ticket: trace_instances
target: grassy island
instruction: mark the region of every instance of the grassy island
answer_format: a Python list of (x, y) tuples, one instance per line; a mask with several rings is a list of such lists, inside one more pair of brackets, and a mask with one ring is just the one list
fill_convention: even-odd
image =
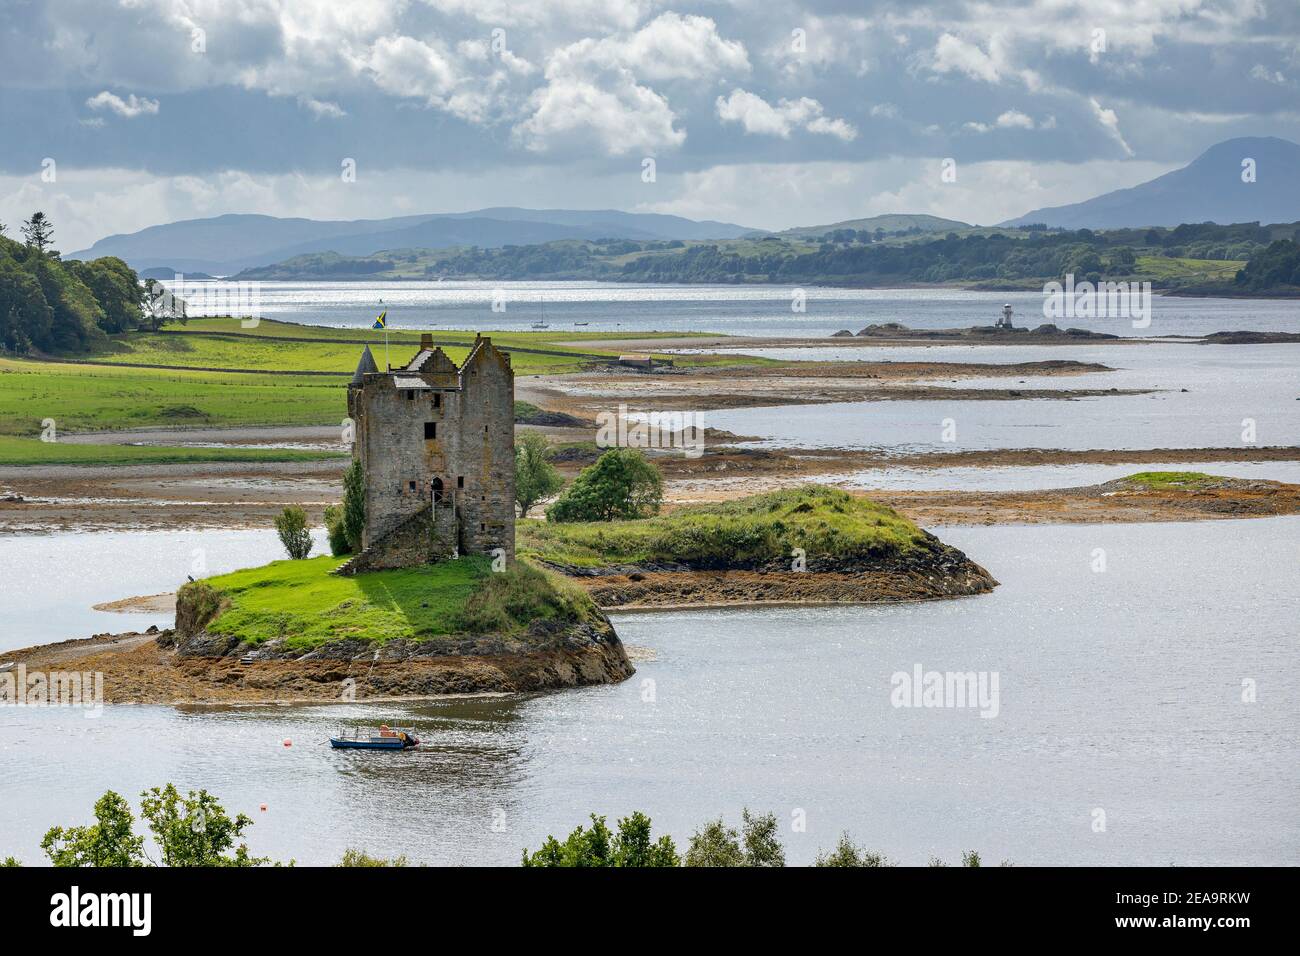
[(1192, 488), (1205, 485), (1215, 481), (1225, 480), (1209, 474), (1197, 472), (1183, 472), (1156, 471), (1135, 473), (1120, 480), (1125, 482), (1142, 485), (1153, 490), (1169, 490), (1175, 488)]
[(601, 614), (582, 590), (521, 560), (502, 573), (492, 573), (490, 558), (474, 556), (432, 565), (343, 576), (329, 573), (346, 559), (325, 556), (304, 560), (286, 560), (186, 584), (178, 595), (178, 624), (188, 614), (187, 629), (204, 629), (208, 634), (236, 638), (242, 643), (257, 646), (276, 639), (289, 648), (306, 650), (333, 641), (359, 639), (380, 643), (395, 639), (425, 641), (459, 635), (493, 634), (499, 637), (519, 637), (538, 621), (564, 625), (598, 620)]
[(549, 563), (584, 568), (618, 565), (668, 564), (699, 568), (750, 568), (773, 564), (789, 565), (793, 549), (802, 548), (811, 563), (879, 561), (931, 548), (934, 538), (888, 507), (834, 488), (814, 485), (768, 493), (728, 502), (684, 508), (665, 515), (640, 520), (582, 523), (521, 522), (518, 527), (519, 549)]

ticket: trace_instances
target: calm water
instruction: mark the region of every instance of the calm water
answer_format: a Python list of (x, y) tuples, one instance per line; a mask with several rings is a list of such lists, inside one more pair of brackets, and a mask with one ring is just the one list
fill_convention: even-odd
[[(387, 309), (391, 329), (438, 329), (525, 330), (543, 317), (552, 330), (576, 329), (575, 323), (589, 323), (584, 331), (700, 331), (755, 336), (828, 335), (844, 328), (855, 332), (869, 323), (900, 322), (916, 329), (992, 324), (1006, 302), (1013, 305), (1016, 325), (1036, 326), (1043, 323), (1041, 292), (967, 292), (951, 290), (876, 290), (806, 289), (806, 312), (792, 312), (792, 287), (682, 286), (579, 282), (265, 282), (260, 284), (261, 311), (266, 317), (318, 325), (367, 328), (379, 309)], [(1127, 319), (1073, 319), (1056, 323), (1125, 335), (1196, 335), (1223, 330), (1300, 331), (1300, 303), (1275, 300), (1187, 299), (1154, 297), (1152, 326), (1136, 331)], [(505, 312), (492, 311), (495, 291), (503, 293)]]
[[(191, 576), (197, 578), (257, 565), (285, 557), (274, 529), (258, 530), (198, 530), (171, 532), (115, 532), (0, 535), (0, 664), (3, 651), (100, 633), (171, 626), (172, 615), (94, 611), (93, 605), (129, 597), (174, 591)], [(315, 531), (316, 553), (325, 553), (323, 530)]]
[[(1192, 524), (945, 529), (944, 536), (984, 564), (1004, 583), (993, 594), (956, 601), (887, 607), (718, 611), (621, 615), (615, 621), (625, 641), (655, 653), (625, 684), (560, 693), (419, 704), (207, 709), (112, 707), (96, 720), (68, 710), (10, 710), (0, 715), (0, 852), (37, 862), (39, 837), (50, 825), (86, 821), (92, 801), (109, 786), (130, 795), (165, 781), (209, 789), (256, 819), (250, 843), (255, 852), (312, 863), (335, 861), (347, 845), (430, 863), (516, 863), (520, 849), (571, 828), (591, 810), (617, 816), (641, 808), (681, 843), (709, 815), (736, 820), (742, 805), (807, 815), (807, 833), (785, 833), (791, 862), (807, 862), (843, 830), (905, 863), (921, 864), (933, 854), (954, 861), (963, 848), (1022, 864), (1300, 864), (1300, 673), (1295, 666), (1295, 608), (1300, 605), (1300, 579), (1294, 570), (1300, 519), (1284, 518)], [(1000, 713), (984, 720), (974, 710), (894, 709), (889, 702), (892, 673), (924, 669), (998, 672)], [(403, 755), (339, 754), (325, 746), (325, 735), (342, 720), (414, 722), (428, 746)], [(1257, 703), (1240, 700), (1244, 678), (1257, 681)], [(1090, 570), (1097, 547), (1108, 555), (1105, 574)], [(33, 589), (53, 594), (62, 583), (36, 580)], [(1106, 832), (1091, 829), (1097, 809), (1105, 812)], [(73, 547), (49, 537), (53, 549), (71, 555)]]
[(841, 476), (827, 476), (821, 480), (851, 488), (889, 490), (973, 490), (1006, 491), (1033, 490), (1088, 486), (1124, 477), (1139, 471), (1194, 471), (1223, 476), (1300, 484), (1300, 461), (1220, 462), (1200, 462), (1170, 461), (1161, 463), (1123, 464), (1090, 464), (989, 467), (914, 468), (894, 467), (864, 470), (846, 479)]
[[(1161, 344), (1144, 346), (1080, 348), (1051, 356), (1105, 364), (1117, 370), (1073, 376), (963, 379), (939, 384), (954, 388), (1121, 389), (1157, 390), (1149, 394), (1109, 396), (1072, 400), (1007, 401), (941, 400), (827, 404), (708, 411), (706, 424), (742, 435), (757, 436), (777, 445), (799, 447), (859, 447), (922, 452), (1004, 448), (1119, 449), (1230, 447), (1243, 445), (1243, 421), (1254, 421), (1255, 445), (1300, 445), (1300, 346), (1193, 346)], [(983, 348), (965, 361), (1008, 362), (1035, 359), (1022, 348)], [(946, 350), (924, 352), (925, 358), (948, 357)], [(945, 440), (946, 419), (953, 423), (952, 440)]]

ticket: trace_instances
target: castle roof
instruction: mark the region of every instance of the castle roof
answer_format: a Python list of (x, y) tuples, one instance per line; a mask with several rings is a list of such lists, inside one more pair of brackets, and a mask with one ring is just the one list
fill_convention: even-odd
[(363, 352), (358, 363), (356, 370), (351, 380), (351, 385), (360, 386), (363, 384), (365, 374), (374, 373), (379, 372), (377, 365), (369, 348), (368, 345), (363, 348)]

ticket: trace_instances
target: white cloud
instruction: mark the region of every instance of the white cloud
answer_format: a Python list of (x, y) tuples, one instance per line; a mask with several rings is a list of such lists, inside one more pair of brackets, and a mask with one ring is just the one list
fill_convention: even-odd
[[(974, 79), (996, 84), (1002, 77), (1004, 65), (1000, 64), (1001, 57), (984, 52), (979, 46), (950, 33), (945, 33), (940, 36), (935, 45), (931, 67), (935, 72), (944, 74), (958, 72)], [(995, 46), (996, 39), (990, 42), (990, 50), (997, 54), (1001, 46)]]
[(302, 95), (297, 98), (298, 104), (310, 112), (317, 118), (324, 118), (337, 119), (347, 115), (346, 111), (336, 103), (330, 101), (320, 100), (306, 95)]
[(665, 98), (650, 88), (637, 84), (628, 71), (616, 71), (602, 78), (600, 83), (579, 75), (563, 74), (550, 76), (547, 85), (536, 91), (530, 101), (531, 116), (515, 127), (515, 136), (531, 151), (544, 152), (554, 147), (558, 139), (565, 139), (575, 147), (592, 146), (613, 157), (635, 151), (652, 153), (681, 146), (687, 134), (675, 126), (676, 118)]
[(1000, 128), (1013, 128), (1034, 129), (1036, 124), (1030, 116), (1012, 108), (999, 115), (994, 124)]
[(144, 115), (155, 115), (159, 113), (160, 106), (158, 101), (130, 94), (125, 99), (106, 90), (86, 99), (86, 106), (95, 111), (108, 110), (129, 120)]
[(586, 38), (556, 50), (547, 61), (545, 72), (546, 84), (532, 93), (528, 104), (529, 116), (514, 127), (516, 140), (535, 153), (550, 150), (563, 139), (570, 148), (592, 147), (614, 156), (634, 151), (653, 152), (679, 147), (687, 137), (665, 95), (642, 83), (644, 79), (666, 81), (703, 81), (732, 72), (747, 72), (750, 66), (743, 44), (721, 38), (711, 18), (664, 13), (637, 31), (598, 39)]
[(844, 120), (825, 117), (822, 103), (808, 97), (792, 100), (782, 99), (774, 106), (756, 94), (737, 88), (727, 97), (718, 97), (715, 104), (718, 116), (725, 122), (739, 122), (748, 134), (773, 135), (788, 139), (793, 131), (801, 128), (813, 133), (831, 135), (845, 141), (851, 141), (857, 137), (857, 130)]
[(1287, 81), (1285, 76), (1279, 71), (1270, 69), (1261, 64), (1256, 64), (1250, 71), (1251, 78), (1278, 85), (1285, 85)]
[(1041, 122), (1037, 122), (1030, 116), (1016, 109), (1010, 109), (1000, 114), (992, 124), (974, 121), (963, 124), (964, 129), (979, 133), (986, 133), (998, 129), (1022, 129), (1027, 130), (1055, 128), (1056, 122), (1054, 116), (1050, 116)]
[(1113, 109), (1103, 108), (1095, 98), (1089, 97), (1089, 102), (1096, 120), (1121, 147), (1127, 156), (1133, 156), (1134, 152), (1124, 138), (1120, 130), (1118, 117)]
[(599, 39), (587, 38), (556, 50), (547, 69), (572, 73), (581, 69), (628, 69), (641, 80), (706, 80), (719, 76), (749, 72), (750, 66), (746, 49), (741, 42), (723, 39), (717, 31), (716, 23), (711, 18), (666, 12), (633, 33), (616, 35)]
[(426, 4), (447, 14), (472, 17), (481, 23), (497, 27), (522, 26), (534, 27), (558, 24), (572, 25), (586, 29), (603, 28), (629, 30), (635, 26), (652, 5), (648, 0), (423, 0)]

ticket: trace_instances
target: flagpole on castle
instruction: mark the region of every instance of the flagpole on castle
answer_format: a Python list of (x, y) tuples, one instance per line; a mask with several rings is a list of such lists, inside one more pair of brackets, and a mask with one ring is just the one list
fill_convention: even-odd
[(384, 330), (386, 367), (387, 371), (391, 372), (391, 361), (389, 353), (388, 330), (386, 319), (386, 310), (381, 312), (372, 325), (372, 329), (380, 329)]

